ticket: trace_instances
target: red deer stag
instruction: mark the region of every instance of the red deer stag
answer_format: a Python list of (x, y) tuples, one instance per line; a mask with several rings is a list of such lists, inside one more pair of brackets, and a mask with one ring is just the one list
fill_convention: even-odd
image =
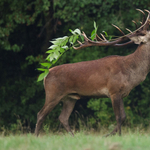
[[(125, 119), (126, 115), (124, 109), (123, 98), (126, 97), (135, 86), (139, 85), (140, 82), (144, 81), (146, 77), (150, 70), (150, 31), (148, 31), (149, 26), (150, 22), (150, 13), (148, 10), (144, 10), (148, 13), (148, 17), (143, 17), (143, 21), (141, 26), (133, 32), (116, 39), (109, 41), (108, 42), (102, 34), (102, 38), (96, 36), (97, 41), (92, 41), (88, 39), (85, 33), (81, 34), (84, 36), (84, 43), (79, 42), (80, 46), (73, 48), (77, 50), (85, 47), (94, 46), (124, 46), (132, 43), (139, 44), (139, 45), (135, 52), (129, 55), (125, 56), (111, 56), (102, 58), (97, 60), (81, 62), (77, 63), (69, 64), (65, 64), (51, 68), (48, 75), (45, 77), (44, 82), (46, 97), (45, 103), (42, 109), (38, 112), (37, 117), (37, 122), (36, 126), (35, 133), (38, 136), (41, 126), (45, 118), (60, 101), (63, 101), (63, 106), (62, 111), (59, 117), (60, 122), (62, 123), (65, 129), (73, 134), (69, 126), (68, 121), (70, 115), (75, 105), (76, 101), (83, 97), (107, 97), (111, 99), (114, 112), (116, 118), (117, 124), (114, 130), (108, 135), (112, 135), (118, 132), (121, 136), (121, 126)], [(124, 34), (118, 27), (114, 25), (118, 30)], [(137, 9), (141, 12), (145, 15), (144, 11)], [(129, 29), (126, 30), (130, 31)]]

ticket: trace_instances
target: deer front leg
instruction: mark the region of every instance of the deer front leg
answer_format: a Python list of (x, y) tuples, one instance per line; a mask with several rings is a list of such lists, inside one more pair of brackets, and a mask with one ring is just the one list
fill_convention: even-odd
[(126, 117), (126, 115), (124, 109), (123, 99), (121, 97), (117, 96), (113, 96), (111, 97), (112, 103), (112, 104), (114, 111), (117, 123), (116, 127), (115, 128), (111, 133), (106, 135), (106, 137), (110, 135), (113, 135), (117, 133), (118, 131), (119, 133), (117, 134), (121, 135), (121, 126), (123, 123)]

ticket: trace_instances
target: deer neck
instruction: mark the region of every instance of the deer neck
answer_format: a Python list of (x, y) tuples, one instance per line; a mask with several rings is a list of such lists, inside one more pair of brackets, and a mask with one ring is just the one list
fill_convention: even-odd
[(145, 44), (140, 44), (137, 49), (134, 53), (130, 55), (128, 60), (129, 62), (130, 68), (132, 68), (132, 69), (135, 73), (146, 77), (146, 76), (150, 71), (150, 43), (143, 43)]
[(145, 31), (145, 35), (143, 36), (134, 36), (130, 38), (133, 42), (134, 40), (134, 43), (139, 44), (139, 45), (136, 51), (130, 56), (133, 56), (133, 65), (135, 66), (135, 70), (137, 68), (144, 73), (144, 72), (147, 73), (150, 71), (150, 31)]

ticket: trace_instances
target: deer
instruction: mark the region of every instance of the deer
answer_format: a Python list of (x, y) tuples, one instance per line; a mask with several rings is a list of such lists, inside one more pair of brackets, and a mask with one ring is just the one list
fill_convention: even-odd
[[(114, 25), (123, 35), (118, 38), (116, 38), (108, 41), (102, 33), (100, 38), (100, 36), (96, 35), (96, 41), (91, 41), (83, 31), (82, 35), (84, 38), (84, 42), (78, 41), (79, 45), (78, 47), (74, 47), (75, 50), (78, 50), (82, 48), (93, 46), (108, 46), (119, 47), (128, 45), (133, 43), (138, 45), (137, 49), (132, 53), (126, 56), (122, 56), (114, 55), (104, 57), (100, 59), (75, 63), (59, 65), (54, 67), (50, 69), (48, 75), (44, 79), (44, 85), (46, 98), (45, 99), (45, 103), (41, 110), (37, 113), (37, 121), (35, 131), (35, 135), (38, 136), (43, 122), (46, 117), (61, 100), (63, 103), (63, 107), (59, 119), (60, 122), (64, 127), (66, 131), (71, 133), (74, 136), (73, 132), (72, 132), (68, 122), (70, 116), (74, 108), (76, 101), (77, 101), (85, 97), (91, 97), (110, 98), (111, 100), (117, 124), (112, 132), (106, 135), (107, 136), (116, 134), (121, 135), (121, 127), (126, 118), (123, 101), (124, 97), (128, 96), (131, 90), (145, 80), (146, 77), (150, 70), (150, 30), (148, 30), (150, 23), (150, 11), (137, 9), (139, 11), (143, 14), (143, 20), (139, 28), (137, 27), (137, 23), (134, 21), (136, 28), (133, 32), (127, 29), (130, 33), (125, 35), (124, 33), (118, 26)], [(148, 13), (147, 18), (145, 13), (146, 11)]]

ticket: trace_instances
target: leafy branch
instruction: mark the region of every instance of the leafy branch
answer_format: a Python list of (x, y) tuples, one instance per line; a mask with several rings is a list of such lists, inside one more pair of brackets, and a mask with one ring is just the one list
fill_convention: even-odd
[[(40, 81), (44, 79), (44, 77), (46, 77), (49, 72), (49, 68), (53, 66), (65, 52), (73, 48), (74, 45), (75, 47), (75, 44), (79, 38), (80, 37), (82, 41), (84, 40), (80, 30), (79, 29), (75, 29), (73, 32), (70, 28), (69, 31), (73, 34), (70, 36), (66, 36), (59, 38), (57, 38), (52, 41), (49, 41), (54, 45), (52, 45), (47, 49), (50, 49), (46, 52), (48, 55), (46, 59), (46, 62), (45, 63), (41, 63), (41, 68), (37, 68), (37, 70), (42, 71), (44, 72), (40, 74), (37, 81)], [(94, 28), (96, 28), (92, 31), (91, 35), (91, 39), (94, 40), (96, 36), (97, 31), (97, 27), (95, 21), (94, 24)]]

